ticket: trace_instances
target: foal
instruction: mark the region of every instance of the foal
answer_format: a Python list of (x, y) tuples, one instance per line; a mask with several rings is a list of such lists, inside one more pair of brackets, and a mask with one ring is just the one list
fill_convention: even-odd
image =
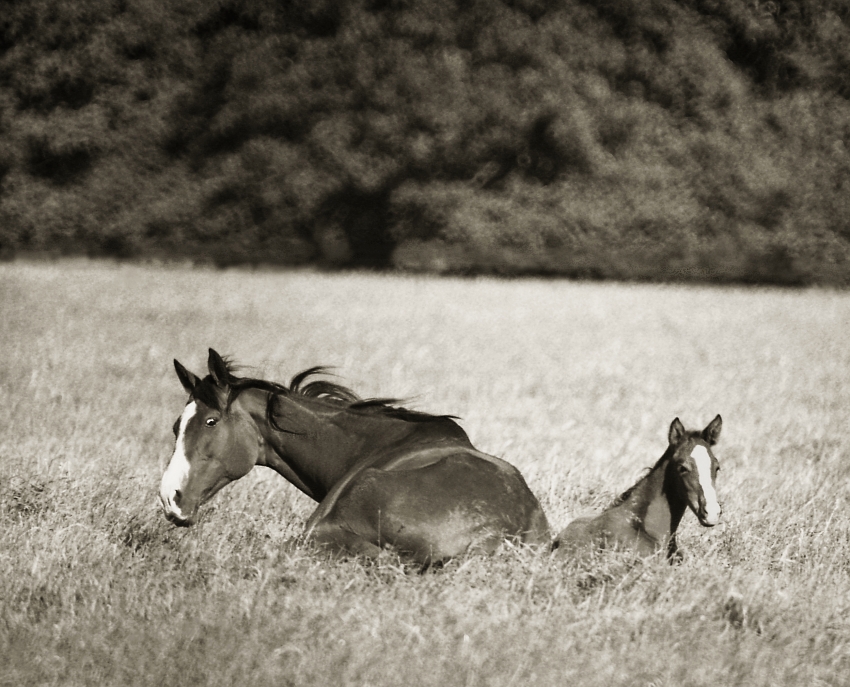
[(579, 518), (571, 522), (554, 540), (555, 556), (562, 557), (590, 547), (619, 549), (633, 552), (639, 556), (649, 556), (665, 548), (669, 559), (680, 559), (676, 538), (676, 531), (687, 507), (691, 508), (703, 526), (710, 527), (719, 523), (721, 512), (715, 489), (715, 482), (719, 464), (711, 449), (718, 440), (722, 425), (722, 418), (718, 414), (703, 431), (687, 431), (677, 417), (672, 423), (668, 435), (669, 446), (650, 472), (619, 497), (612, 506), (596, 517)]

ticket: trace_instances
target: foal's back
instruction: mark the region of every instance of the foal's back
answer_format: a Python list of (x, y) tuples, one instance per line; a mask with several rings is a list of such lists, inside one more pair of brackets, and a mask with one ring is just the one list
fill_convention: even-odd
[(659, 548), (659, 544), (633, 523), (631, 513), (620, 506), (615, 506), (596, 516), (579, 517), (572, 521), (558, 534), (553, 543), (556, 557), (580, 556), (594, 550), (603, 549), (630, 550), (641, 556), (653, 555)]

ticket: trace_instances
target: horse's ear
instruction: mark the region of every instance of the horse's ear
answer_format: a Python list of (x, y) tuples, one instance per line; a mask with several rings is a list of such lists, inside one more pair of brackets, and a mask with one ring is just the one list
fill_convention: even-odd
[(208, 365), (209, 373), (213, 378), (219, 387), (226, 387), (230, 376), (225, 360), (213, 349), (210, 347), (209, 352)]
[(174, 366), (178, 377), (184, 389), (190, 393), (192, 392), (199, 381), (198, 377), (188, 370), (174, 358)]
[(678, 444), (685, 434), (686, 430), (677, 416), (671, 424), (668, 434), (668, 441), (670, 445)]
[(701, 433), (702, 438), (710, 445), (714, 445), (717, 443), (722, 427), (722, 417), (718, 414)]

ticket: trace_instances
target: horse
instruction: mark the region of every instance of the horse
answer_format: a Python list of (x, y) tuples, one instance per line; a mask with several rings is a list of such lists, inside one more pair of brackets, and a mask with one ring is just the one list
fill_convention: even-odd
[(305, 538), (335, 553), (375, 558), (386, 549), (427, 567), (470, 552), (492, 553), (506, 538), (534, 545), (550, 543), (549, 525), (543, 511), (518, 469), (504, 460), (477, 450), (452, 415), (433, 415), (400, 407), (396, 399), (363, 399), (343, 385), (309, 378), (328, 371), (316, 366), (294, 376), (289, 385), (236, 376), (232, 363), (210, 348), (207, 375), (202, 380), (174, 359), (176, 373), (189, 398), (174, 426), (175, 448), (161, 479), (159, 497), (165, 517), (176, 526), (190, 526), (196, 521), (199, 508), (226, 485), (244, 476), (257, 464), (274, 470), (319, 504), (305, 524)]
[(613, 548), (632, 553), (638, 557), (647, 557), (665, 549), (670, 562), (681, 560), (675, 533), (687, 508), (691, 509), (704, 527), (712, 527), (719, 522), (722, 510), (717, 498), (715, 486), (719, 463), (711, 448), (718, 442), (723, 420), (719, 414), (701, 431), (687, 431), (677, 416), (671, 423), (668, 434), (668, 448), (647, 474), (617, 498), (613, 504), (598, 516), (574, 519), (556, 536), (552, 546), (556, 557), (585, 554), (588, 550)]

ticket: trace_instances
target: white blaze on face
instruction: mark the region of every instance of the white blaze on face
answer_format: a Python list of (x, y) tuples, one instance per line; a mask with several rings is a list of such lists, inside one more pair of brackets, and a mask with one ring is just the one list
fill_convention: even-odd
[(705, 502), (705, 509), (704, 520), (706, 525), (716, 525), (719, 521), (721, 510), (711, 478), (711, 458), (706, 447), (698, 444), (694, 448), (691, 455), (695, 462), (700, 484)]
[(189, 474), (190, 466), (185, 453), (185, 433), (187, 425), (197, 411), (197, 406), (195, 402), (191, 402), (185, 407), (180, 420), (175, 449), (168, 466), (162, 477), (160, 491), (160, 498), (166, 513), (170, 513), (183, 521), (185, 517), (180, 508), (175, 502), (175, 496), (177, 492), (184, 489)]

